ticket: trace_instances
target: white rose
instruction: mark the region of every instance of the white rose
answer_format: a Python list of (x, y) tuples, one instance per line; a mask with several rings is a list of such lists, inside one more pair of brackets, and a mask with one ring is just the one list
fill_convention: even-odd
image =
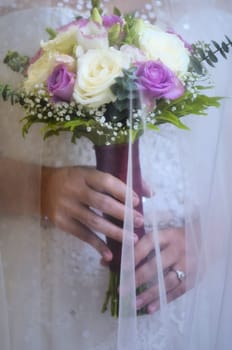
[(64, 31), (59, 32), (55, 38), (46, 42), (41, 41), (41, 46), (43, 50), (43, 51), (48, 52), (54, 51), (65, 54), (71, 55), (73, 51), (73, 49), (77, 44), (77, 36), (78, 28), (76, 25), (72, 25)]
[(31, 91), (36, 85), (42, 83), (46, 83), (49, 76), (55, 67), (59, 64), (65, 64), (68, 69), (73, 72), (76, 70), (76, 62), (72, 56), (61, 54), (51, 51), (53, 52), (46, 52), (32, 64), (28, 67), (27, 78), (24, 83), (24, 87), (27, 92)]
[(90, 108), (97, 108), (104, 104), (115, 101), (115, 97), (110, 88), (114, 83), (116, 78), (123, 75), (122, 70), (129, 68), (129, 61), (126, 56), (124, 56), (122, 52), (113, 48), (109, 48), (107, 49), (96, 49), (90, 50), (78, 59), (78, 68), (76, 84), (75, 84), (73, 97), (77, 102)]
[(190, 59), (189, 50), (185, 46), (182, 40), (175, 35), (165, 32), (154, 26), (148, 26), (140, 33), (139, 40), (139, 45), (142, 50), (146, 55), (148, 59), (153, 60), (159, 60), (179, 76), (183, 75), (187, 72)]

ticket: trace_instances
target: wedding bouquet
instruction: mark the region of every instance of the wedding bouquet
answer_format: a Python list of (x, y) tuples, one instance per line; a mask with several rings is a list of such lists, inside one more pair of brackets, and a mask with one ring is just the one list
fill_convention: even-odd
[[(65, 26), (55, 30), (48, 27), (49, 40), (40, 42), (40, 47), (34, 57), (30, 58), (13, 51), (8, 52), (4, 61), (11, 69), (24, 75), (24, 82), (17, 89), (5, 84), (0, 84), (0, 94), (4, 100), (10, 100), (12, 104), (20, 104), (25, 112), (23, 120), (23, 135), (27, 134), (31, 126), (36, 123), (42, 123), (44, 138), (68, 131), (72, 136), (72, 141), (84, 136), (91, 140), (95, 148), (98, 169), (112, 174), (126, 182), (128, 156), (129, 136), (132, 141), (133, 190), (142, 198), (142, 184), (139, 160), (139, 137), (146, 128), (158, 131), (161, 124), (170, 123), (179, 128), (188, 129), (180, 119), (188, 114), (206, 115), (208, 106), (219, 107), (220, 97), (210, 97), (202, 92), (211, 86), (207, 82), (207, 69), (203, 66), (205, 62), (213, 66), (219, 53), (226, 58), (232, 43), (227, 36), (221, 45), (213, 41), (210, 45), (200, 42), (190, 45), (178, 34), (171, 30), (163, 30), (157, 26), (130, 15), (122, 15), (117, 8), (112, 15), (105, 15), (101, 9), (99, 1), (92, 1), (92, 8), (89, 18), (78, 17)], [(103, 309), (105, 310), (110, 301), (112, 315), (117, 316), (119, 304), (118, 290), (120, 273), (121, 244), (109, 239), (108, 243), (115, 257), (110, 265), (110, 283)], [(140, 238), (145, 234), (144, 227), (134, 230)], [(143, 214), (142, 200), (137, 208)], [(119, 226), (124, 224), (121, 222), (108, 218)]]

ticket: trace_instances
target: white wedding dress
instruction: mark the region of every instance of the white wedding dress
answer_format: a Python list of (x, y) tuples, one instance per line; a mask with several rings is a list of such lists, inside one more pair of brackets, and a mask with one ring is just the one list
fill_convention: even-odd
[[(200, 219), (206, 233), (204, 244), (210, 236), (210, 222), (221, 231), (221, 250), (215, 254), (215, 265), (203, 281), (198, 282), (199, 288), (195, 288), (168, 305), (161, 304), (161, 310), (153, 315), (140, 317), (135, 321), (120, 318), (121, 325), (127, 329), (119, 330), (118, 321), (112, 318), (109, 313), (101, 314), (101, 308), (107, 286), (108, 270), (99, 264), (99, 255), (90, 247), (76, 238), (53, 227), (45, 220), (41, 222), (37, 218), (0, 216), (0, 350), (112, 350), (116, 349), (121, 350), (132, 348), (139, 350), (175, 350), (188, 349), (197, 350), (230, 349), (231, 336), (227, 324), (221, 324), (221, 320), (229, 320), (231, 304), (223, 304), (229, 300), (226, 294), (231, 290), (229, 284), (231, 272), (226, 269), (229, 264), (229, 254), (222, 259), (222, 252), (231, 248), (229, 208), (231, 201), (220, 203), (223, 215), (216, 218), (210, 216), (215, 212), (212, 203), (217, 200), (213, 176), (211, 185), (206, 173), (201, 176), (197, 170), (207, 168), (208, 174), (212, 174), (210, 167), (214, 165), (215, 172), (220, 168), (222, 151), (224, 147), (221, 135), (221, 130), (229, 130), (225, 124), (219, 130), (208, 131), (209, 117), (195, 123), (202, 123), (201, 132), (194, 131), (195, 117), (191, 117), (188, 122), (193, 128), (192, 134), (188, 137), (171, 126), (163, 126), (159, 134), (147, 132), (141, 141), (141, 159), (144, 178), (151, 184), (156, 193), (154, 198), (143, 203), (148, 213), (154, 215), (159, 228), (171, 225), (179, 227), (185, 225), (192, 243), (194, 235), (193, 221)], [(24, 141), (21, 136), (19, 121), (22, 115), (20, 110), (5, 104), (1, 106), (0, 133), (0, 155), (37, 163), (56, 166), (71, 165), (95, 165), (95, 158), (91, 143), (83, 138), (75, 145), (71, 144), (69, 135), (42, 142), (39, 128), (34, 128), (32, 132)], [(37, 5), (21, 1), (12, 2), (0, 0), (3, 15), (0, 20), (1, 56), (10, 48), (30, 54), (35, 52), (46, 26), (56, 27), (73, 19), (73, 10), (65, 8), (75, 2), (59, 1), (56, 8), (50, 9), (48, 0)], [(183, 5), (181, 1), (156, 1), (147, 4), (141, 14), (152, 19), (160, 13), (161, 22), (177, 23)], [(199, 26), (205, 15), (196, 16), (188, 11), (178, 22), (178, 30), (190, 38), (197, 38), (192, 28), (197, 17)], [(218, 9), (207, 13), (217, 19), (220, 26), (225, 25), (225, 33), (231, 34), (228, 18)], [(14, 82), (15, 75), (2, 67), (0, 79)], [(188, 144), (188, 140), (193, 140), (194, 149), (191, 162), (184, 145)], [(203, 149), (205, 154), (211, 146), (211, 138), (214, 142), (215, 151), (205, 158), (197, 156)], [(77, 1), (74, 10), (81, 11), (86, 10), (89, 2)], [(215, 288), (215, 281), (212, 272), (219, 268), (219, 283), (223, 283), (222, 288)], [(217, 248), (216, 240), (204, 250), (204, 256), (212, 258), (208, 253)], [(218, 94), (226, 95), (229, 91), (227, 85), (221, 82), (218, 89)], [(212, 122), (216, 125), (218, 112), (211, 111)], [(205, 196), (199, 204), (196, 192), (204, 192)], [(221, 40), (221, 33), (211, 33), (214, 39)], [(221, 221), (224, 216), (229, 220), (225, 223), (225, 229), (221, 228)], [(190, 175), (183, 169), (183, 165), (191, 171), (194, 160), (194, 170)], [(212, 194), (211, 201), (206, 204), (207, 190)], [(199, 187), (196, 191), (192, 186), (191, 176)], [(203, 255), (199, 253), (199, 270), (202, 265)], [(227, 63), (223, 62), (224, 66), (219, 63), (219, 70), (223, 72)], [(225, 101), (222, 111), (225, 113), (229, 105)], [(228, 183), (232, 172), (228, 166)], [(204, 216), (206, 212), (211, 219), (207, 221)], [(200, 33), (204, 37), (209, 38), (208, 33)], [(200, 144), (194, 142), (196, 134)], [(206, 158), (208, 163), (201, 167)], [(132, 325), (136, 322), (136, 332)], [(205, 262), (210, 265), (213, 260)], [(123, 334), (127, 332), (127, 340)]]

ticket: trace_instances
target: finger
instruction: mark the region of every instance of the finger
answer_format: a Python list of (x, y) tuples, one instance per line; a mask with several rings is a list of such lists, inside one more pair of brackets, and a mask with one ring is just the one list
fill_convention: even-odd
[(156, 265), (155, 258), (152, 258), (137, 269), (136, 268), (135, 274), (136, 282), (136, 286), (137, 288), (151, 282), (152, 281), (154, 281), (157, 274), (157, 269)]
[(111, 261), (113, 257), (112, 253), (104, 241), (85, 226), (73, 219), (68, 219), (65, 217), (59, 216), (56, 221), (56, 225), (61, 229), (66, 232), (71, 234), (77, 237), (81, 240), (87, 243), (92, 246), (95, 250), (97, 250), (102, 257), (105, 261)]
[(159, 233), (159, 243), (161, 247), (161, 251), (165, 246), (170, 245), (172, 245), (174, 251), (175, 248), (175, 254), (177, 251), (179, 252), (183, 250), (184, 249), (185, 251), (185, 231), (183, 227), (177, 228), (173, 227), (169, 227), (164, 229), (159, 230), (158, 235)]
[[(155, 283), (152, 285), (140, 294), (138, 296), (136, 300), (137, 300), (137, 308), (142, 308), (145, 306), (150, 304), (160, 298), (160, 287), (158, 283)], [(170, 270), (164, 277), (165, 289), (166, 293), (169, 293), (175, 289), (180, 286), (180, 282), (177, 278), (176, 274), (174, 271)]]
[[(168, 230), (163, 230), (159, 231), (159, 245), (162, 256), (162, 263), (164, 263), (165, 269), (169, 266), (171, 266), (174, 262), (175, 264), (176, 257), (178, 253), (175, 248), (175, 254), (172, 253), (174, 252), (166, 251), (165, 253), (165, 249), (170, 248), (170, 249), (174, 249), (170, 242), (170, 236), (173, 232), (172, 231), (170, 235), (170, 229)], [(152, 232), (150, 232), (143, 236), (142, 239), (136, 244), (135, 249), (135, 264), (136, 266), (152, 252), (155, 248), (154, 240), (154, 236)], [(171, 258), (171, 260), (169, 260), (169, 255)]]
[(77, 204), (74, 206), (70, 206), (69, 211), (69, 215), (74, 219), (78, 221), (92, 231), (100, 232), (101, 233), (108, 237), (120, 242), (122, 241), (123, 232), (122, 228), (112, 223), (108, 220), (94, 212), (87, 207)]
[(153, 234), (151, 233), (147, 233), (149, 234), (144, 235), (138, 242), (135, 247), (135, 252), (134, 250), (135, 258), (135, 266), (136, 266), (148, 256), (154, 249), (154, 241)]
[(103, 256), (100, 261), (100, 264), (105, 267), (109, 267), (109, 261), (106, 261)]
[(146, 198), (150, 198), (154, 196), (155, 194), (155, 193), (151, 187), (151, 186), (148, 185), (147, 182), (146, 183), (143, 179), (142, 184), (142, 192), (143, 196), (148, 197)]
[[(167, 294), (167, 302), (169, 303), (173, 301), (183, 295), (186, 291), (186, 286), (184, 282), (181, 282), (178, 286)], [(160, 299), (158, 299), (153, 302), (149, 304), (147, 309), (150, 314), (151, 312), (151, 314), (159, 310), (160, 308)]]
[[(155, 280), (158, 278), (157, 265), (156, 257), (153, 257), (153, 258), (146, 262), (136, 270), (136, 285), (137, 287)], [(162, 251), (161, 252), (161, 256), (162, 266), (163, 272), (168, 271), (175, 265), (177, 260), (176, 256), (172, 254), (172, 249), (168, 246), (167, 248)], [(176, 277), (176, 273), (174, 271), (170, 271), (173, 276)]]
[[(115, 199), (114, 198), (102, 193), (98, 192), (95, 191), (90, 188), (86, 191), (86, 195), (84, 201), (83, 199), (83, 204), (85, 204), (96, 209), (101, 211), (103, 213), (122, 221), (124, 220), (125, 208), (125, 207), (122, 203)], [(135, 227), (140, 227), (142, 226), (144, 222), (143, 217), (140, 213), (134, 210), (133, 215)]]
[[(117, 178), (110, 174), (102, 172), (96, 170), (95, 172), (90, 173), (90, 174), (86, 181), (87, 185), (98, 191), (105, 193), (107, 193), (117, 199), (123, 203), (125, 203), (126, 199), (126, 184)], [(137, 206), (139, 202), (139, 198), (137, 194), (133, 191), (133, 206)]]

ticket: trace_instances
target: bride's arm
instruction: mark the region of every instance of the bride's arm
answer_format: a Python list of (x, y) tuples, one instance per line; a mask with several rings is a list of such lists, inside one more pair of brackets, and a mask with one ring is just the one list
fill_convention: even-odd
[[(57, 227), (68, 233), (72, 234), (93, 246), (102, 256), (107, 261), (112, 260), (112, 254), (104, 241), (94, 232), (100, 232), (106, 236), (114, 239), (118, 241), (122, 241), (122, 228), (115, 225), (104, 218), (100, 213), (107, 214), (122, 221), (124, 216), (124, 207), (126, 191), (126, 186), (123, 182), (109, 174), (98, 171), (96, 169), (87, 167), (64, 167), (60, 168), (44, 167), (23, 162), (4, 158), (0, 158), (0, 213), (14, 215), (30, 215), (45, 216)], [(135, 225), (140, 227), (143, 223), (143, 219), (140, 213), (135, 211)], [(134, 194), (134, 205), (138, 205), (138, 197)]]
[(25, 214), (34, 215), (39, 215), (40, 209), (40, 189), (39, 185), (40, 181), (40, 166), (31, 164), (20, 161), (7, 158), (0, 158), (0, 213), (3, 213), (17, 215)]

